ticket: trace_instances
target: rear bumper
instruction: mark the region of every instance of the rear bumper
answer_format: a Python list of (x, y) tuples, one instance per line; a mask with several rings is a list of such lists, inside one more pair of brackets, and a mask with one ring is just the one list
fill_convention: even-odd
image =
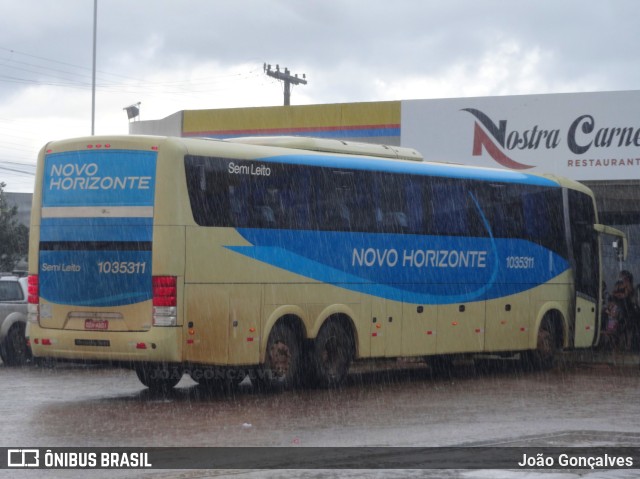
[(28, 323), (27, 334), (34, 357), (41, 358), (63, 359), (104, 362), (164, 362), (177, 363), (182, 362), (182, 327), (154, 327), (147, 331), (126, 332), (47, 329), (41, 328), (38, 324)]

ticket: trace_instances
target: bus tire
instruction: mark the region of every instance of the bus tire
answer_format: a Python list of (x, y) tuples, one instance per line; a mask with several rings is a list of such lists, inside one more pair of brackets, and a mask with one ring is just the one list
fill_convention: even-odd
[(177, 385), (182, 378), (183, 372), (177, 367), (172, 367), (166, 364), (147, 364), (145, 365), (136, 367), (135, 370), (138, 378), (142, 384), (150, 389), (150, 390), (160, 392), (167, 392)]
[(313, 373), (318, 385), (325, 387), (337, 387), (343, 384), (348, 374), (349, 369), (354, 353), (354, 342), (352, 332), (341, 322), (334, 319), (329, 319), (321, 328), (313, 344), (312, 357)]
[(25, 337), (25, 327), (24, 323), (16, 322), (9, 330), (2, 345), (0, 345), (0, 355), (3, 361), (6, 366), (21, 366), (26, 364), (31, 358), (31, 352)]
[(542, 371), (552, 369), (555, 365), (558, 357), (559, 349), (559, 344), (557, 332), (553, 321), (547, 315), (542, 321), (538, 330), (537, 337), (537, 342), (536, 349), (532, 351), (528, 351), (525, 355), (525, 365), (534, 370), (540, 370)]
[(264, 364), (259, 372), (259, 378), (261, 383), (267, 387), (288, 388), (294, 387), (300, 385), (301, 369), (301, 347), (300, 340), (290, 326), (280, 320), (273, 328), (268, 338)]

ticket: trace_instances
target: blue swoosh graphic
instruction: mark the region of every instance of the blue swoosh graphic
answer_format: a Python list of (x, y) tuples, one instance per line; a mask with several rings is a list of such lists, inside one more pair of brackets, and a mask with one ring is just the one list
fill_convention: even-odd
[[(228, 250), (316, 281), (332, 284), (346, 289), (393, 300), (416, 304), (444, 304), (496, 298), (524, 291), (546, 282), (567, 270), (568, 264), (563, 258), (541, 246), (525, 240), (489, 237), (481, 238), (446, 236), (411, 235), (303, 230), (286, 230), (239, 228), (238, 231), (252, 246), (225, 246)], [(528, 257), (528, 268), (512, 269), (506, 267), (508, 257)], [(471, 260), (466, 265), (459, 261), (447, 264), (442, 261), (447, 256), (458, 258), (465, 253)], [(488, 221), (482, 216), (489, 233)], [(424, 260), (430, 254), (431, 261)]]

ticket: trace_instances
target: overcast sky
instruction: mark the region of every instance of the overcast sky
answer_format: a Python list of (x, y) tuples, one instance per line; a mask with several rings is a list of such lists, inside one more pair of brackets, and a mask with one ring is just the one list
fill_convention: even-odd
[[(161, 119), (180, 110), (282, 105), (282, 83), (263, 74), (263, 62), (290, 68), (291, 73), (306, 74), (308, 85), (293, 87), (291, 104), (303, 104), (639, 89), (640, 2), (636, 0), (614, 0), (587, 2), (583, 0), (439, 0), (127, 0), (98, 0), (96, 117), (95, 134), (127, 134), (128, 122), (124, 107), (140, 102), (141, 120)], [(33, 178), (20, 163), (34, 163), (39, 148), (49, 140), (90, 134), (94, 4), (93, 0), (0, 0), (0, 181), (7, 183), (6, 191), (30, 191)]]

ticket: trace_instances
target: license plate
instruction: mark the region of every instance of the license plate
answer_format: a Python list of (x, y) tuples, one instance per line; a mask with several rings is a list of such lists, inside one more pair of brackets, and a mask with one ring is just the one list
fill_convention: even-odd
[(86, 319), (84, 324), (84, 328), (87, 330), (107, 330), (108, 328), (108, 320), (104, 320)]

